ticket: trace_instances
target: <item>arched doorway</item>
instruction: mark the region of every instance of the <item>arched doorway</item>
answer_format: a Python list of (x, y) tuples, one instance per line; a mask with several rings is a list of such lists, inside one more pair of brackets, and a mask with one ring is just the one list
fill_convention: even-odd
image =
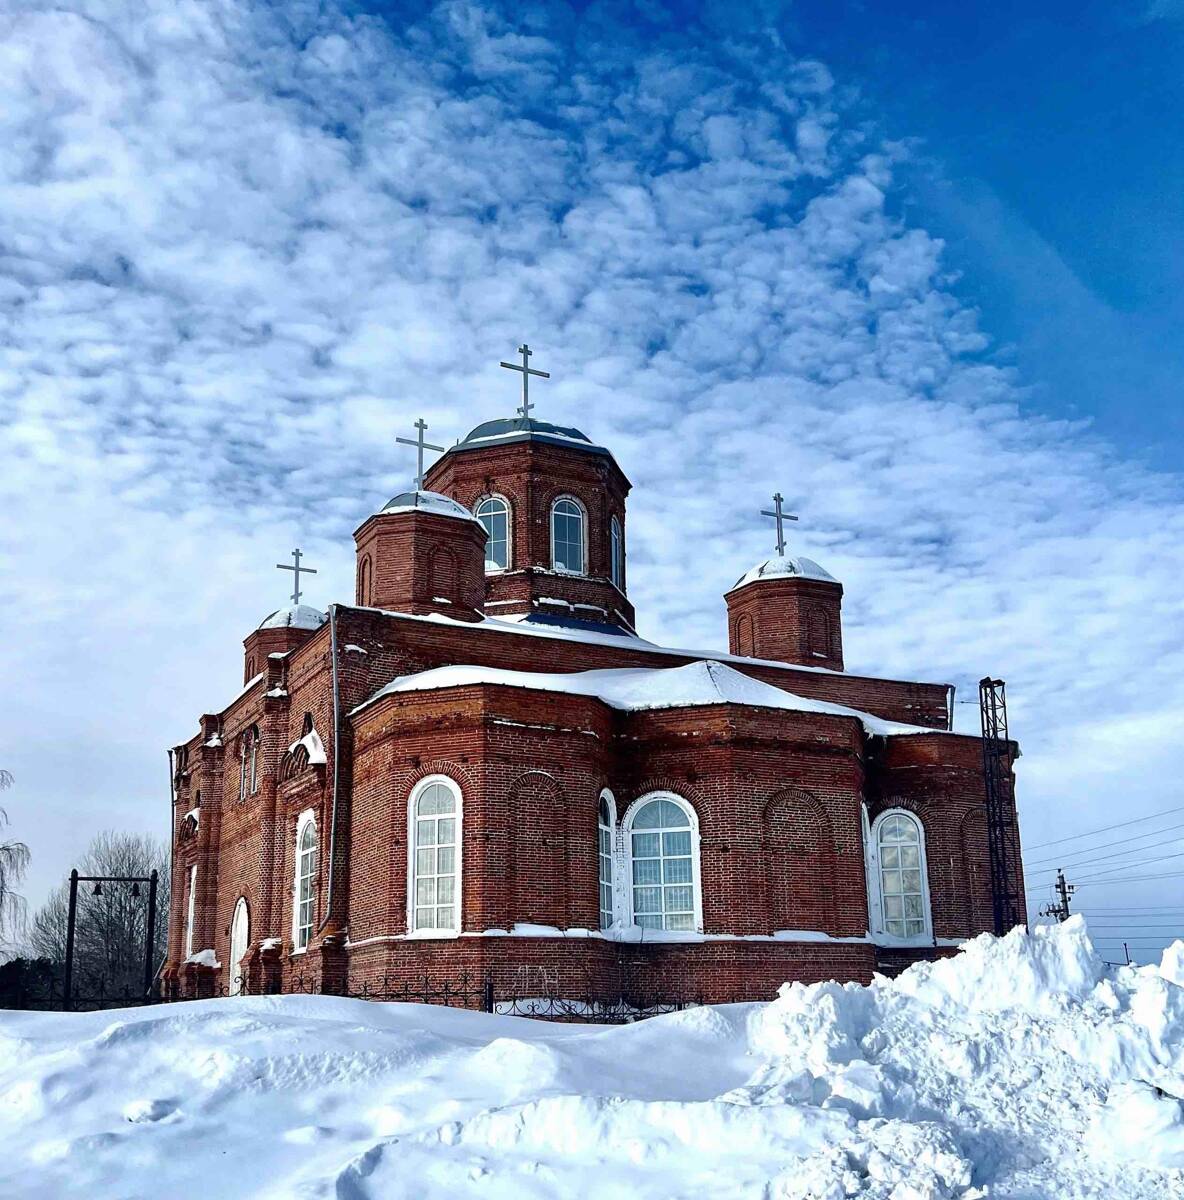
[(249, 941), (249, 916), (246, 899), (240, 897), (235, 908), (231, 925), (230, 938), (230, 948), (228, 968), (228, 991), (230, 995), (239, 995), (243, 990), (243, 984), (241, 960), (245, 956)]

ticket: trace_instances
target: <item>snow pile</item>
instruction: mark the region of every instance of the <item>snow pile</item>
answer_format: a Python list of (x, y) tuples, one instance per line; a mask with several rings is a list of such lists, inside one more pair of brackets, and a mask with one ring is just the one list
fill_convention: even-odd
[(717, 660), (702, 660), (671, 668), (615, 668), (563, 673), (534, 672), (472, 665), (449, 665), (394, 679), (352, 711), (357, 713), (386, 695), (485, 684), (593, 697), (622, 712), (721, 704), (735, 704), (838, 716), (859, 720), (870, 735), (889, 736), (944, 733), (948, 731), (889, 721), (838, 703), (800, 696), (753, 678)]
[(312, 997), (240, 998), (103, 1014), (0, 1014), (0, 1195), (126, 1197), (188, 1194), (197, 1179), (206, 1196), (281, 1198), (587, 1197), (668, 1200), (709, 1196), (781, 1200), (949, 1200), (1168, 1197), (1184, 1190), (1184, 991), (1179, 982), (1184, 946), (1167, 951), (1162, 967), (1103, 969), (1078, 918), (1057, 929), (976, 940), (954, 959), (915, 967), (895, 982), (786, 986), (774, 1003), (698, 1009), (618, 1028), (561, 1025), (445, 1009)]

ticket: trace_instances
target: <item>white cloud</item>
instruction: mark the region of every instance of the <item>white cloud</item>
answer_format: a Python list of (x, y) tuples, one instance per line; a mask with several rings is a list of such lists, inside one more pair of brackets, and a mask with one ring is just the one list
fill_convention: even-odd
[(988, 670), (1009, 679), (1015, 731), (1025, 743), (1021, 805), (1031, 840), (1170, 805), (1172, 784), (1162, 767), (1184, 721), (1179, 591), (1184, 525), (1179, 482), (1123, 462), (1085, 429), (1035, 415), (1019, 380), (991, 358), (974, 316), (947, 293), (942, 243), (888, 215), (896, 147), (876, 147), (835, 95), (827, 69), (756, 42), (667, 38), (641, 46), (607, 16), (533, 13), (516, 29), (492, 7), (447, 3), (416, 27), (396, 29), (325, 6), (80, 0), (29, 4), (0, 18), (0, 411), (5, 439), (0, 598), (16, 632), (1, 649), (6, 757), (20, 779), (12, 808), (36, 855), (35, 889), (48, 887), (101, 824), (165, 827), (164, 749), (237, 689), (241, 638), (287, 591), (271, 566), (298, 542), (319, 568), (313, 600), (349, 598), (351, 528), (412, 474), (393, 437), (422, 413), (441, 439), (514, 407), (513, 385), (495, 363), (525, 336), (554, 377), (538, 397), (547, 416), (576, 423), (613, 448), (636, 484), (630, 519), (633, 594), (645, 632), (683, 644), (722, 644), (722, 591), (770, 545), (757, 510), (779, 488), (803, 515), (794, 541), (845, 580), (851, 668), (972, 683)]

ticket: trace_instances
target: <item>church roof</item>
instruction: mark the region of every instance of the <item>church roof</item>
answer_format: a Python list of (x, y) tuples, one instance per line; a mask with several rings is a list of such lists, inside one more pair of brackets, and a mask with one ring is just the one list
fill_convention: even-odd
[(302, 605), (289, 605), (272, 613), (259, 625), (258, 629), (292, 628), (314, 630), (320, 627), (327, 619), (326, 614), (313, 606)]
[(462, 451), (527, 441), (538, 442), (576, 449), (614, 459), (610, 451), (605, 447), (594, 443), (578, 428), (560, 426), (540, 419), (519, 417), (490, 420), (477, 426), (456, 444), (448, 449), (445, 456)]
[(401, 493), (392, 498), (379, 512), (386, 514), (420, 510), (434, 514), (472, 521), (477, 521), (469, 509), (452, 499), (439, 493), (421, 490)]
[(738, 579), (732, 590), (763, 579), (798, 577), (813, 580), (829, 582), (839, 582), (835, 578), (813, 559), (801, 556), (780, 556), (760, 562)]
[(394, 679), (357, 708), (355, 712), (387, 695), (484, 684), (588, 696), (623, 712), (723, 704), (733, 704), (831, 715), (858, 719), (868, 733), (882, 736), (941, 733), (946, 731), (888, 721), (847, 706), (797, 695), (750, 677), (716, 660), (703, 660), (672, 668), (622, 668), (557, 674), (465, 665), (446, 666)]

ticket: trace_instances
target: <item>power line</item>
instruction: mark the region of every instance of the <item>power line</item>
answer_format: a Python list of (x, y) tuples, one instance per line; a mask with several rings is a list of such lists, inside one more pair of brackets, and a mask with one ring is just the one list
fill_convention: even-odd
[(1155, 819), (1159, 817), (1184, 811), (1184, 805), (1175, 808), (1112, 825), (1050, 841), (1029, 846), (1029, 850), (1037, 849), (1052, 845), (1057, 845), (1069, 841), (1091, 836), (1095, 834), (1102, 833)]
[[(1064, 864), (1072, 867), (1083, 868), (1132, 854), (1137, 854), (1146, 850), (1160, 847), (1144, 846), (1104, 855), (1074, 863)], [(1144, 859), (1135, 858), (1126, 863), (1116, 864), (1114, 869), (1119, 869), (1124, 866), (1138, 866), (1161, 860), (1156, 858)], [(1040, 875), (1062, 870), (1062, 865), (1055, 868), (1050, 867), (1040, 868), (1029, 873), (1033, 875)], [(1170, 845), (1179, 842), (1184, 839), (1176, 838), (1162, 845)], [(1183, 855), (1170, 855), (1163, 858), (1178, 857)]]
[(1055, 862), (1066, 864), (1068, 860), (1074, 856), (1082, 854), (1088, 854), (1100, 849), (1109, 849), (1117, 845), (1122, 845), (1152, 837), (1168, 832), (1184, 828), (1184, 822), (1158, 830), (1152, 831), (1114, 842), (1103, 843), (1098, 846), (1069, 851), (1064, 856), (1051, 856), (1027, 863), (1026, 867), (1038, 866), (1044, 863)]
[(1140, 859), (1125, 863), (1118, 864), (1102, 869), (1101, 874), (1093, 878), (1104, 878), (1126, 869), (1142, 867), (1156, 863), (1175, 859), (1184, 858), (1184, 852), (1178, 852), (1172, 854), (1145, 859)]
[(1106, 884), (1126, 884), (1137, 882), (1174, 878), (1184, 878), (1184, 872), (1171, 872), (1167, 873), (1125, 877), (1116, 879), (1103, 877), (1079, 881), (1078, 886), (1092, 886)]

